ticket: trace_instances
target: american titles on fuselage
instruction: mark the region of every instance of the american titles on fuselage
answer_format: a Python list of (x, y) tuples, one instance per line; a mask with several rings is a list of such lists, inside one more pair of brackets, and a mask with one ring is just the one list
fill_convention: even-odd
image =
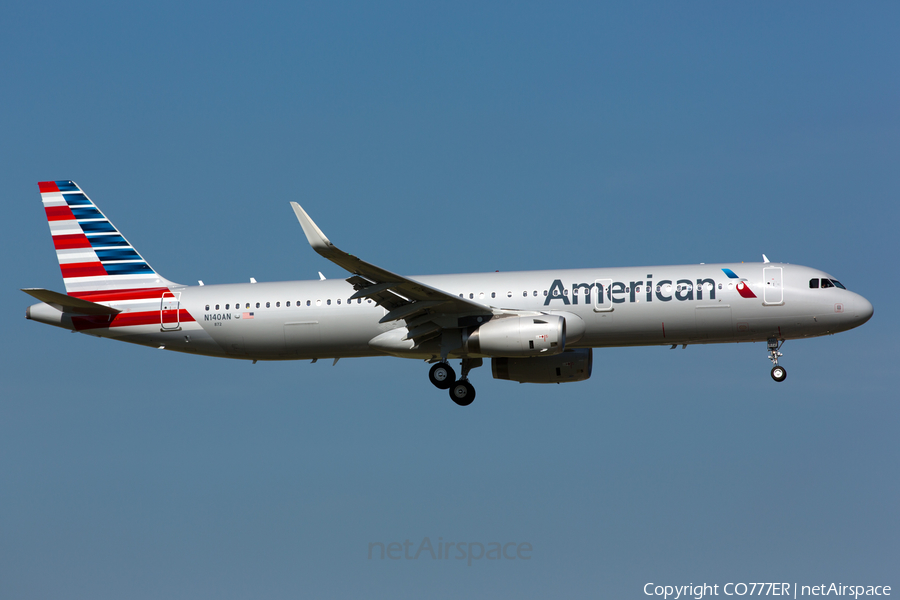
[[(716, 289), (722, 289), (722, 284), (710, 278), (696, 279), (696, 283), (690, 279), (664, 280), (657, 281), (654, 289), (652, 275), (648, 275), (646, 283), (642, 280), (626, 282), (599, 279), (591, 283), (572, 283), (569, 289), (560, 279), (554, 280), (545, 296), (544, 306), (550, 306), (551, 301), (559, 301), (566, 305), (579, 305), (579, 295), (584, 296), (584, 304), (590, 304), (593, 292), (598, 303), (609, 301), (615, 304), (640, 302), (642, 295), (647, 303), (655, 298), (659, 301), (666, 302), (674, 299), (679, 301), (704, 300), (704, 290), (708, 293), (707, 299), (716, 300)], [(572, 292), (571, 302), (568, 296), (570, 288)]]

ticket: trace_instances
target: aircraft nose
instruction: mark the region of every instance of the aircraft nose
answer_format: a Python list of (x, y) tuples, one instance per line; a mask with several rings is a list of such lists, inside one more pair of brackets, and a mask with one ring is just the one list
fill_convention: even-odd
[(873, 306), (868, 300), (858, 294), (852, 305), (852, 314), (856, 323), (855, 326), (861, 325), (868, 321), (873, 316), (874, 310)]

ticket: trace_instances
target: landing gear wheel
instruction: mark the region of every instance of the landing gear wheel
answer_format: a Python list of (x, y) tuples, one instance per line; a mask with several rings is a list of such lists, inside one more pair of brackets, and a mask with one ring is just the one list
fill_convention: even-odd
[(449, 364), (440, 362), (434, 364), (430, 370), (429, 374), (429, 378), (432, 384), (439, 389), (447, 389), (451, 387), (455, 379), (455, 373)]
[(781, 366), (777, 365), (771, 369), (771, 374), (772, 378), (777, 382), (783, 382), (786, 378), (786, 369)]
[(458, 406), (468, 406), (474, 401), (476, 393), (474, 387), (466, 380), (458, 380), (450, 388), (450, 397)]
[(783, 338), (780, 342), (776, 337), (767, 338), (767, 345), (769, 352), (769, 358), (774, 365), (771, 371), (772, 378), (777, 382), (781, 382), (785, 380), (786, 376), (786, 369), (778, 364), (778, 358), (784, 355), (779, 351), (784, 342)]

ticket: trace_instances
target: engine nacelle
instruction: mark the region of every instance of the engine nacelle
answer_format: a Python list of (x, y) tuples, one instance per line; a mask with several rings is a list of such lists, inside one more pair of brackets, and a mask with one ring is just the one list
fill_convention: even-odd
[(527, 358), (492, 358), (492, 373), (494, 378), (515, 381), (522, 383), (556, 383), (580, 381), (586, 380), (591, 376), (592, 368), (592, 349), (585, 348), (567, 350), (563, 353), (552, 356), (546, 356)]
[(565, 347), (566, 333), (566, 322), (563, 317), (556, 315), (542, 315), (538, 316), (497, 318), (487, 322), (468, 335), (466, 346), (468, 353), (490, 356), (547, 356), (562, 353)]

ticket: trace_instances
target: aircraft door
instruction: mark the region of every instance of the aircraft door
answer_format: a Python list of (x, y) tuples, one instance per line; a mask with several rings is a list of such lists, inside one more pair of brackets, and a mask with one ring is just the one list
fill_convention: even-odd
[(595, 281), (593, 290), (589, 291), (593, 293), (593, 307), (595, 312), (607, 312), (612, 310), (612, 305), (610, 291), (609, 291), (612, 281), (611, 279), (599, 279)]
[(174, 293), (168, 291), (163, 293), (161, 300), (160, 316), (161, 320), (161, 331), (176, 331), (180, 330), (180, 292)]
[(780, 305), (784, 303), (783, 290), (783, 283), (782, 279), (783, 271), (783, 267), (766, 267), (764, 270), (764, 288), (763, 292), (765, 305)]

